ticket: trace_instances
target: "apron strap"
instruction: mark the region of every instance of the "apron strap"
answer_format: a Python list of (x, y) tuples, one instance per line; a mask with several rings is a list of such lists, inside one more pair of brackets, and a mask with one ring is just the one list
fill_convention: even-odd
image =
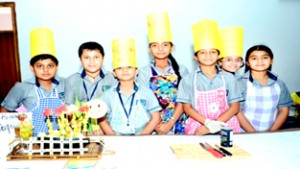
[(58, 98), (58, 93), (56, 88), (55, 88), (51, 90), (53, 91), (52, 92), (51, 97), (56, 98)]
[(152, 66), (151, 65), (151, 70), (152, 76), (157, 76), (158, 74)]
[(45, 98), (45, 97), (42, 91), (39, 87), (35, 86), (35, 87), (37, 94), (37, 95), (39, 99), (44, 98)]

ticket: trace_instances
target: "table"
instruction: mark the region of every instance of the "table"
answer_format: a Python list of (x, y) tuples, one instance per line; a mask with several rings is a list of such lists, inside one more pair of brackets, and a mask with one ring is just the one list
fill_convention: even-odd
[[(120, 169), (135, 169), (174, 168), (178, 169), (209, 168), (228, 168), (232, 169), (239, 168), (245, 169), (252, 168), (265, 168), (280, 169), (284, 168), (295, 169), (300, 169), (300, 130), (288, 130), (281, 132), (264, 133), (242, 134), (235, 134), (233, 139), (234, 143), (252, 155), (252, 158), (240, 160), (217, 160), (212, 161), (208, 160), (178, 160), (169, 147), (173, 144), (197, 144), (200, 142), (212, 142), (219, 143), (220, 139), (220, 135), (192, 136), (178, 136), (168, 135), (160, 136), (156, 135), (144, 136), (101, 136), (110, 149), (114, 150), (117, 153), (109, 160), (113, 161), (115, 168)], [(59, 169), (63, 169), (68, 160), (38, 160), (16, 161), (6, 161), (5, 159), (1, 158), (0, 168), (22, 168), (39, 169), (43, 167)], [(95, 168), (102, 168), (108, 158), (102, 158), (97, 163)]]

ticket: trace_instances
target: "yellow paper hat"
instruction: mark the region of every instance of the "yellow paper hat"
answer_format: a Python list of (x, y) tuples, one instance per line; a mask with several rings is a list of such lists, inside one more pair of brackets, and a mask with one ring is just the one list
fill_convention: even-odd
[(136, 55), (134, 39), (130, 38), (120, 38), (112, 41), (112, 51), (113, 69), (120, 67), (130, 66), (135, 67), (137, 67), (136, 60)]
[(222, 58), (228, 56), (238, 56), (242, 58), (243, 52), (243, 32), (244, 32), (243, 28), (239, 27), (228, 27), (230, 28), (226, 28), (220, 29), (220, 38), (221, 48), (220, 50), (221, 54), (220, 58)]
[(54, 37), (53, 32), (49, 29), (45, 27), (38, 27), (40, 28), (33, 29), (30, 34), (30, 36), (31, 58), (41, 54), (47, 54), (51, 55), (55, 57), (56, 55), (55, 47), (54, 42)]
[(163, 13), (159, 13), (149, 14), (147, 18), (148, 24), (148, 37), (149, 43), (157, 42), (159, 41), (172, 42), (172, 39), (171, 28), (168, 13), (164, 12)]
[(217, 22), (205, 19), (198, 22), (192, 26), (193, 39), (194, 43), (194, 52), (196, 52), (202, 49), (215, 48), (220, 50), (220, 41), (219, 37), (218, 24)]

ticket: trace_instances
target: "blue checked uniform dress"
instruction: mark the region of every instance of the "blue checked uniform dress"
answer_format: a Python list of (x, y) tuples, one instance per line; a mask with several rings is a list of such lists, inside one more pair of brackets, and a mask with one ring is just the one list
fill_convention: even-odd
[[(34, 103), (31, 110), (32, 114), (32, 120), (34, 128), (33, 131), (33, 136), (37, 136), (40, 132), (48, 133), (48, 127), (46, 122), (46, 118), (48, 118), (43, 115), (44, 110), (47, 108), (51, 109), (54, 112), (55, 109), (63, 105), (63, 101), (59, 98), (57, 89), (52, 89), (51, 96), (49, 97), (45, 97), (43, 93), (39, 87), (35, 87), (37, 92), (38, 100), (36, 103)], [(53, 114), (50, 118), (51, 121), (53, 126), (53, 129), (56, 130), (58, 129), (57, 116)]]

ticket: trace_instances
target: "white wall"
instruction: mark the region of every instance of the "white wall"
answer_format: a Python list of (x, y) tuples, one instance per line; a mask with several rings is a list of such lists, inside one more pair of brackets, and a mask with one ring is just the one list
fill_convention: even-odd
[(247, 49), (256, 44), (264, 44), (269, 46), (273, 50), (275, 57), (275, 62), (273, 66), (273, 70), (287, 85), (291, 92), (300, 90), (300, 78), (299, 73), (300, 56), (299, 58), (300, 48), (299, 42), (300, 36), (300, 0), (184, 0), (41, 0), (15, 0), (16, 4), (17, 19), (22, 79), (26, 79), (32, 76), (29, 67), (30, 54), (29, 39), (29, 34), (32, 28), (42, 26), (46, 26), (54, 31), (57, 53), (60, 63), (59, 75), (65, 77), (79, 70), (80, 66), (77, 54), (77, 50), (80, 44), (87, 41), (97, 41), (103, 45), (106, 53), (105, 68), (111, 71), (111, 43), (112, 39), (124, 36), (135, 38), (139, 66), (143, 66), (148, 63), (151, 57), (148, 53), (147, 30), (146, 17), (149, 12), (165, 10), (169, 13), (172, 28), (173, 40), (176, 48), (173, 54), (179, 63), (185, 64), (191, 72), (196, 67), (193, 58), (193, 47), (191, 27), (195, 23), (204, 18), (218, 21), (220, 28), (230, 26), (242, 26), (245, 30), (244, 53)]

